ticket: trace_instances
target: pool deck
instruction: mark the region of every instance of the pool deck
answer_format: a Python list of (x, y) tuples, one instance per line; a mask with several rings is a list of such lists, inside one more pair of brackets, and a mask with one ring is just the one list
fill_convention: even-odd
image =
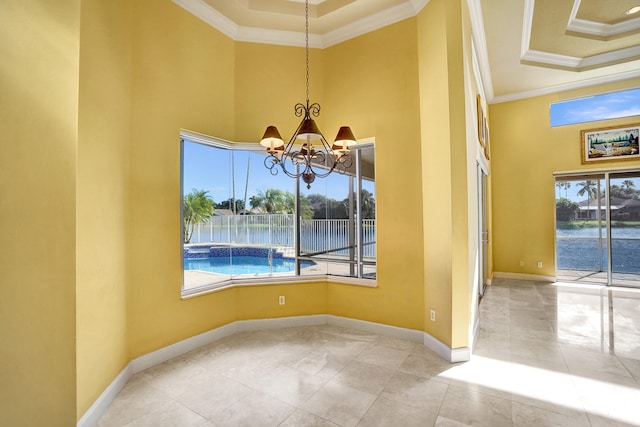
[[(231, 279), (231, 276), (222, 274), (197, 270), (184, 270), (184, 283), (183, 290), (191, 289), (214, 284)], [(349, 277), (349, 265), (342, 263), (334, 263), (318, 261), (314, 261), (316, 265), (302, 268), (300, 277), (316, 275), (327, 275), (327, 274), (339, 276)], [(278, 273), (269, 273), (243, 274), (234, 276), (234, 279), (252, 279), (250, 278), (262, 279), (278, 277), (296, 277), (290, 272), (280, 272)], [(372, 268), (366, 273), (375, 274), (375, 270)]]

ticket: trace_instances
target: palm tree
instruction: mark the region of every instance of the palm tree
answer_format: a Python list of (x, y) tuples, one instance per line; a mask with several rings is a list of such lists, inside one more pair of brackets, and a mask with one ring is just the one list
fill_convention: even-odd
[(196, 225), (207, 220), (212, 217), (215, 211), (213, 199), (208, 195), (208, 191), (194, 189), (183, 197), (183, 229), (184, 243), (190, 243), (193, 232)]
[(625, 180), (621, 183), (622, 187), (628, 190), (635, 186), (635, 184), (633, 180), (632, 180), (629, 179)]
[(286, 198), (285, 194), (282, 190), (270, 188), (264, 191), (260, 189), (257, 194), (251, 197), (249, 201), (252, 208), (262, 207), (269, 214), (273, 213), (286, 212)]
[(578, 196), (583, 196), (586, 192), (587, 196), (587, 203), (588, 213), (589, 219), (591, 219), (590, 210), (590, 200), (596, 198), (597, 192), (596, 182), (591, 180), (587, 180), (582, 182), (577, 183), (579, 189), (577, 193)]

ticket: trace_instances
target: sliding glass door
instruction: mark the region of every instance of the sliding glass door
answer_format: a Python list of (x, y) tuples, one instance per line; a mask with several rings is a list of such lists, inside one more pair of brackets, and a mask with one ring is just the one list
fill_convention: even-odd
[(556, 177), (556, 273), (558, 280), (569, 280), (611, 285), (640, 286), (640, 171), (618, 173), (610, 172)]
[(609, 199), (611, 250), (611, 268), (613, 283), (628, 286), (640, 286), (640, 171), (629, 173), (609, 173)]

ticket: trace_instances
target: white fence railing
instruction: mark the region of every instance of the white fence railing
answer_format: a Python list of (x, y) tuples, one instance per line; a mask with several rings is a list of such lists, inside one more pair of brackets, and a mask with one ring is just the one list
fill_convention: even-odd
[[(251, 215), (215, 216), (206, 222), (196, 225), (192, 236), (191, 243), (209, 243), (242, 245), (281, 246), (294, 247), (295, 239), (295, 216), (291, 214), (272, 214), (268, 215)], [(300, 229), (300, 249), (302, 254), (310, 254), (328, 252), (334, 254), (349, 255), (349, 219), (314, 219), (312, 220), (301, 220)], [(375, 257), (376, 253), (375, 244), (375, 219), (364, 219), (363, 224), (363, 230), (362, 237), (364, 257)]]

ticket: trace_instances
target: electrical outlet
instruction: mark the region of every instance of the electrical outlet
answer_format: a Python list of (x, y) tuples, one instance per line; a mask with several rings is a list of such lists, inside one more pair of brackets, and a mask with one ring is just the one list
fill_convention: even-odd
[(430, 320), (435, 322), (436, 320), (436, 311), (434, 309), (430, 309)]
[(524, 267), (525, 264), (523, 260), (522, 259), (519, 263), (520, 267)]
[(279, 296), (279, 305), (285, 305), (285, 296)]
[(537, 263), (537, 267), (540, 268), (542, 268), (542, 261), (538, 261)]

